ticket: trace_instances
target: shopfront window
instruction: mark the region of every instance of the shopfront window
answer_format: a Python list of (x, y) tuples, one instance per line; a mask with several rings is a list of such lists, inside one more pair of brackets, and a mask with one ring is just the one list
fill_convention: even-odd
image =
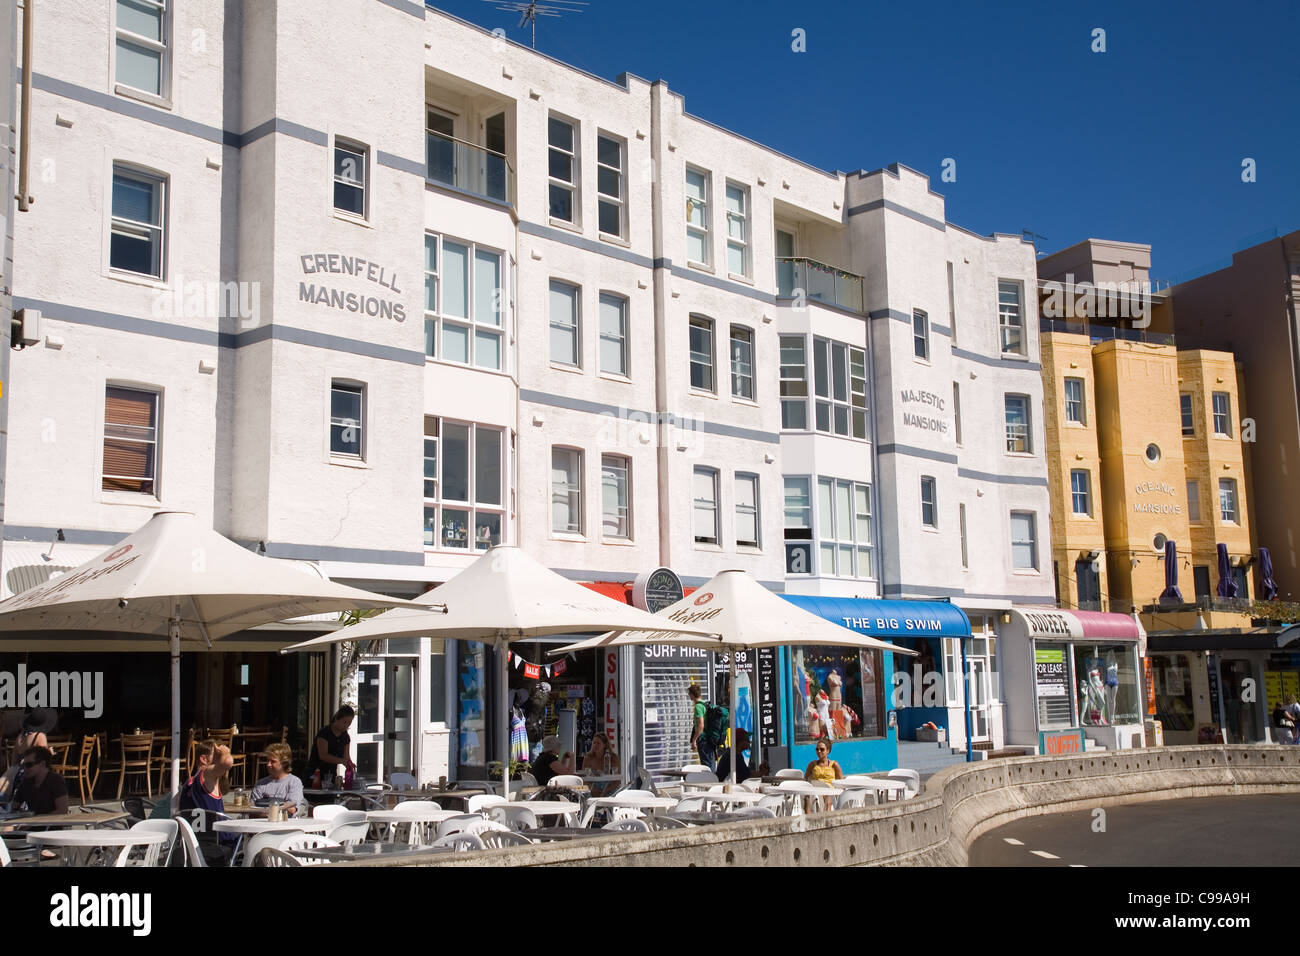
[(1151, 659), (1156, 707), (1156, 718), (1162, 722), (1164, 731), (1193, 731), (1195, 718), (1190, 666), (1187, 655), (1153, 655)]
[(835, 741), (883, 737), (885, 732), (883, 664), (880, 652), (823, 646), (793, 647), (792, 654), (795, 689), (795, 743), (809, 743), (827, 737)]
[(1073, 647), (1077, 698), (1079, 706), (1080, 723), (1085, 726), (1107, 726), (1142, 723), (1141, 701), (1132, 645), (1090, 645), (1078, 644)]
[(463, 641), (458, 644), (457, 676), (459, 747), (458, 764), (462, 767), (485, 767), (487, 760), (486, 688), (489, 672), (489, 657), (486, 645), (481, 642)]

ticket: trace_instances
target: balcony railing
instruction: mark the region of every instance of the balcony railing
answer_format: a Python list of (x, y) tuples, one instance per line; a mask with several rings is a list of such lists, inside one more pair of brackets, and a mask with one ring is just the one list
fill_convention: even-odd
[(859, 313), (864, 313), (864, 281), (862, 277), (811, 259), (779, 257), (775, 259), (777, 278), (777, 293), (780, 298), (799, 298), (801, 294), (806, 300), (821, 302)]
[(1058, 319), (1041, 318), (1040, 323), (1040, 333), (1062, 333), (1088, 335), (1092, 344), (1112, 340), (1119, 340), (1161, 345), (1175, 345), (1175, 336), (1171, 333), (1150, 332), (1149, 330), (1109, 325), (1102, 325)]
[(430, 130), (426, 130), (426, 176), (428, 181), (500, 202), (514, 205), (515, 172), (503, 154)]

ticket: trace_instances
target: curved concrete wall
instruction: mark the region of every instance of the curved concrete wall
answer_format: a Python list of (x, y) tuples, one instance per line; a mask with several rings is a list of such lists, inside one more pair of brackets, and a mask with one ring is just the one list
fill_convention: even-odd
[(1146, 749), (1054, 758), (1031, 757), (978, 762), (948, 768), (931, 778), (923, 795), (910, 801), (849, 811), (756, 822), (747, 822), (467, 854), (390, 865), (473, 866), (633, 866), (966, 865), (969, 845), (982, 833), (1020, 817), (1164, 799), (1300, 791), (1300, 747), (1219, 745)]

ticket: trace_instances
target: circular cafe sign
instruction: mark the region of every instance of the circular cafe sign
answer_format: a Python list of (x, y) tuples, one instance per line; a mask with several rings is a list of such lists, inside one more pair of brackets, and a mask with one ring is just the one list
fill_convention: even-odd
[(652, 571), (638, 575), (634, 582), (632, 592), (632, 604), (651, 613), (655, 613), (680, 601), (684, 596), (681, 580), (674, 572), (667, 568), (658, 568)]

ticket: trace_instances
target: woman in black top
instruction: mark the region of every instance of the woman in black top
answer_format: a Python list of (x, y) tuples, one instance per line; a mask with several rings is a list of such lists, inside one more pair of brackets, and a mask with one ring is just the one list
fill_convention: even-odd
[(313, 782), (316, 771), (321, 774), (320, 786), (328, 788), (332, 786), (335, 776), (355, 767), (350, 757), (350, 736), (347, 731), (355, 716), (355, 712), (349, 705), (343, 705), (336, 712), (331, 723), (320, 729), (315, 738), (306, 770), (308, 780)]

